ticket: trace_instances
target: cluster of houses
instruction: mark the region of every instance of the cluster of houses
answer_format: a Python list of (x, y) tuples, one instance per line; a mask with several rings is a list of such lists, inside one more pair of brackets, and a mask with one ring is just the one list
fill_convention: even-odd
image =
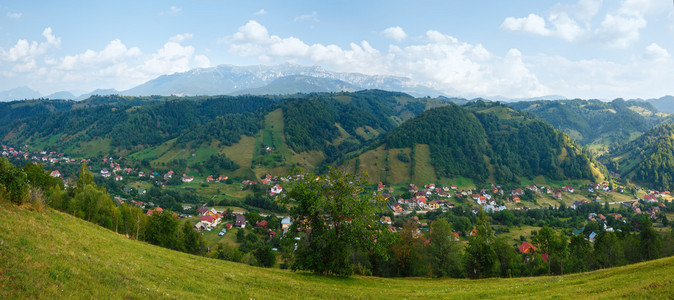
[[(409, 184), (408, 190), (412, 195), (412, 197), (408, 199), (401, 198), (388, 206), (394, 211), (394, 213), (410, 212), (414, 210), (424, 211), (439, 210), (444, 210), (455, 207), (455, 204), (445, 199), (451, 198), (450, 189), (452, 188), (456, 189), (456, 187), (447, 187), (449, 186), (439, 187), (434, 184), (428, 184), (423, 187), (423, 189), (420, 189), (413, 184)], [(378, 185), (378, 191), (384, 191), (384, 185), (380, 182)], [(383, 196), (387, 199), (391, 198), (390, 194), (384, 193)], [(391, 193), (393, 192), (393, 188), (389, 188), (387, 192)]]

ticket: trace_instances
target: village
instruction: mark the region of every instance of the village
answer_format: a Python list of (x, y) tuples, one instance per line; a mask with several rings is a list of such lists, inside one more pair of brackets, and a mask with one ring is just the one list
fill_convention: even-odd
[[(566, 184), (558, 188), (542, 185), (530, 184), (507, 191), (495, 184), (490, 184), (484, 188), (468, 188), (455, 185), (438, 185), (431, 183), (418, 187), (414, 184), (401, 187), (387, 187), (381, 182), (372, 187), (386, 199), (389, 212), (381, 211), (381, 222), (388, 226), (391, 232), (402, 231), (402, 223), (410, 221), (418, 224), (420, 230), (428, 230), (431, 220), (426, 220), (424, 215), (446, 212), (457, 208), (466, 209), (477, 215), (480, 209), (491, 214), (508, 210), (521, 211), (566, 207), (575, 210), (588, 203), (598, 203), (616, 208), (622, 207), (636, 214), (647, 214), (654, 222), (667, 201), (673, 199), (670, 192), (645, 189), (635, 185), (624, 187), (605, 182), (589, 183), (575, 187)], [(157, 213), (162, 214), (164, 209), (151, 200), (143, 201), (130, 196), (131, 182), (143, 180), (163, 189), (170, 180), (184, 184), (191, 184), (196, 177), (169, 171), (142, 170), (125, 166), (122, 158), (105, 157), (96, 162), (89, 159), (72, 159), (63, 153), (43, 151), (28, 151), (26, 146), (19, 148), (2, 146), (2, 155), (11, 159), (40, 163), (52, 167), (65, 167), (87, 163), (90, 170), (99, 177), (118, 182), (127, 182), (123, 189), (126, 194), (113, 195), (117, 204), (128, 203), (146, 210), (148, 216)], [(176, 216), (192, 224), (195, 230), (209, 237), (209, 241), (214, 245), (233, 228), (257, 228), (270, 238), (287, 232), (294, 220), (288, 215), (276, 215), (262, 210), (255, 212), (233, 207), (209, 207), (205, 204), (185, 204), (182, 211), (174, 212)], [(259, 185), (264, 187), (271, 200), (285, 195), (283, 185), (292, 184), (293, 178), (289, 176), (275, 176), (268, 174), (261, 178), (252, 180), (246, 179), (239, 181), (239, 189), (243, 190), (248, 186)], [(201, 184), (234, 183), (227, 175), (217, 174), (208, 174)], [(606, 222), (607, 216), (597, 212), (590, 212), (587, 216), (587, 221), (598, 221), (607, 232), (615, 230)], [(63, 179), (66, 186), (74, 186), (74, 176), (66, 177), (56, 168), (49, 175)], [(141, 196), (147, 193), (147, 188), (136, 188), (135, 195)], [(609, 217), (620, 222), (623, 215), (613, 212)], [(584, 235), (592, 242), (598, 233), (590, 232)], [(641, 203), (650, 203), (647, 210), (642, 212)], [(577, 229), (573, 234), (580, 234)], [(404, 191), (396, 193), (396, 189)]]

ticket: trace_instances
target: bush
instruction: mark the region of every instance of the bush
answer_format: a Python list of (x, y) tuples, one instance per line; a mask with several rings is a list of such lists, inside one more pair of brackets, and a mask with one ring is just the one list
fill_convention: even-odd
[(9, 162), (7, 158), (3, 157), (0, 160), (0, 193), (14, 203), (20, 205), (24, 203), (27, 197), (28, 187), (26, 174), (19, 168)]

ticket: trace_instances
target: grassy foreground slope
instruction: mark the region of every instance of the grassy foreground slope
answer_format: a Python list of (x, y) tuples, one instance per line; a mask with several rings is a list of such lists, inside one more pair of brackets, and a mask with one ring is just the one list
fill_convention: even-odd
[(268, 299), (281, 298), (303, 299), (308, 298), (415, 298), (419, 299), (438, 298), (572, 298), (615, 298), (619, 297), (665, 299), (674, 296), (674, 258), (669, 258), (583, 274), (550, 277), (473, 280), (407, 278), (403, 279), (388, 279), (368, 277), (337, 278), (275, 269), (263, 269), (240, 264), (194, 256), (157, 247), (129, 239), (66, 214), (50, 210), (40, 213), (19, 208), (0, 200), (0, 299), (46, 298), (183, 298), (187, 299), (202, 298)]

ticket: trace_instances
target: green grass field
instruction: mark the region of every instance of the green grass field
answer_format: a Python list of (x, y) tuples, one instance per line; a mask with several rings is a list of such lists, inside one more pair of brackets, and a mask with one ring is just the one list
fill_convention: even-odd
[(124, 298), (135, 299), (176, 298), (199, 299), (204, 298), (244, 299), (297, 299), (320, 298), (334, 299), (355, 298), (365, 299), (402, 298), (432, 299), (471, 298), (491, 299), (496, 298), (538, 299), (547, 298), (568, 299), (625, 298), (636, 299), (666, 299), (674, 296), (674, 257), (622, 267), (580, 274), (529, 278), (469, 280), (465, 279), (385, 278), (355, 276), (350, 278), (341, 278), (275, 269), (260, 268), (181, 253), (138, 242), (65, 214), (48, 209), (40, 213), (19, 208), (4, 201), (0, 203), (0, 299), (47, 298)]
[(412, 182), (418, 185), (421, 185), (429, 183), (434, 183), (438, 180), (433, 166), (431, 165), (430, 150), (429, 146), (425, 144), (419, 144), (415, 146), (415, 166), (414, 175), (412, 179)]

